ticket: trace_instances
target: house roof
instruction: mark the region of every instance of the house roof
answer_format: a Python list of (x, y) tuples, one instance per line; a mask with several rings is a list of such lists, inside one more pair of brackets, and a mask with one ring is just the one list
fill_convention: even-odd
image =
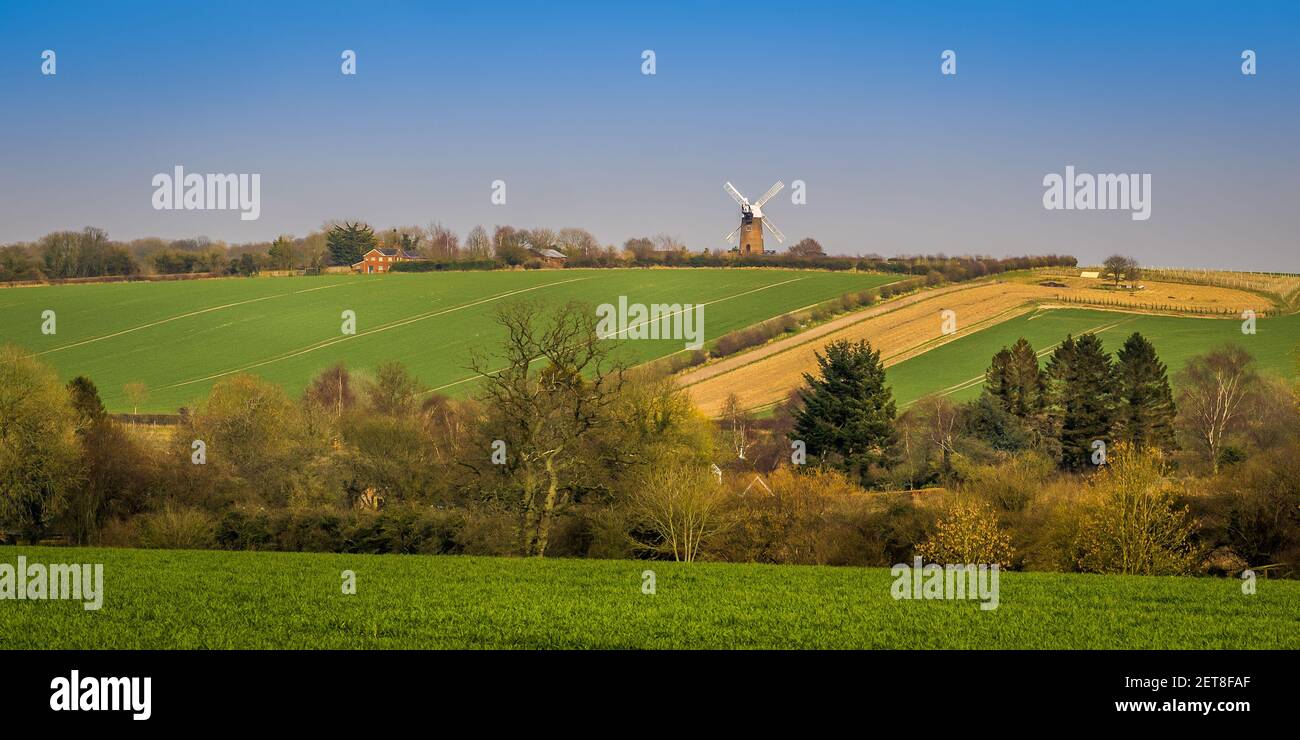
[(567, 259), (567, 256), (560, 252), (553, 249), (546, 248), (542, 249), (534, 249), (533, 251), (540, 256), (547, 258), (558, 259)]
[(383, 256), (394, 257), (401, 257), (405, 259), (423, 259), (416, 253), (396, 248), (387, 248), (375, 247), (365, 253), (377, 252)]

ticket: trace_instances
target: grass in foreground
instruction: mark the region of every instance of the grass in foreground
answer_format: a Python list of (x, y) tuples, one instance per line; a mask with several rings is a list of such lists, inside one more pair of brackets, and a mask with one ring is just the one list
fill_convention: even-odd
[[(104, 563), (105, 601), (99, 612), (85, 611), (80, 602), (0, 601), (0, 648), (114, 649), (173, 648), (894, 648), (1084, 649), (1099, 648), (1300, 648), (1300, 582), (1259, 580), (1257, 595), (1243, 595), (1240, 583), (1231, 579), (1134, 577), (1036, 573), (1002, 574), (999, 609), (981, 612), (976, 601), (894, 601), (889, 570), (740, 564), (400, 556), (10, 547), (0, 549), (0, 562), (83, 562)], [(341, 594), (341, 571), (356, 572), (357, 595)], [(657, 594), (642, 594), (642, 571), (655, 570)]]

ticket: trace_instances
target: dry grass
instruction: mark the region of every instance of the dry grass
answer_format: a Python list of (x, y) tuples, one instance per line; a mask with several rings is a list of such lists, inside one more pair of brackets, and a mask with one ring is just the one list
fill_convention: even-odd
[(1293, 307), (1300, 302), (1300, 275), (1276, 273), (1231, 272), (1227, 271), (1172, 269), (1148, 269), (1144, 274), (1150, 275), (1153, 279), (1210, 286), (1215, 286), (1263, 293), (1273, 297), (1282, 304)]

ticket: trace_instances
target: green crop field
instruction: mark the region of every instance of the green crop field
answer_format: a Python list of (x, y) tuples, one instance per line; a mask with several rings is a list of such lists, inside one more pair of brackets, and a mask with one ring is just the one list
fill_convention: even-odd
[[(0, 550), (0, 561), (15, 564), (20, 553), (31, 563), (103, 563), (105, 596), (99, 611), (88, 611), (75, 601), (0, 601), (0, 647), (76, 649), (159, 648), (1238, 648), (1300, 648), (1300, 582), (1259, 579), (1255, 595), (1245, 595), (1235, 579), (1107, 576), (1039, 573), (1002, 573), (998, 609), (981, 610), (977, 601), (895, 600), (890, 594), (893, 578), (887, 569), (634, 561), (550, 560), (403, 555), (361, 555), (8, 547)], [(342, 594), (342, 571), (355, 572), (356, 594)], [(655, 571), (655, 594), (642, 593), (643, 571)]]
[(1258, 319), (1255, 335), (1243, 335), (1240, 320), (1213, 319), (1149, 315), (1078, 309), (1050, 309), (1012, 319), (955, 340), (889, 368), (886, 373), (900, 408), (929, 393), (943, 392), (960, 401), (978, 396), (985, 372), (994, 353), (1024, 336), (1039, 353), (1056, 345), (1068, 335), (1094, 331), (1113, 354), (1135, 330), (1149, 339), (1169, 368), (1171, 379), (1189, 358), (1228, 343), (1238, 343), (1253, 355), (1259, 369), (1291, 377), (1295, 375), (1300, 337), (1300, 314)]
[[(810, 304), (895, 281), (897, 276), (812, 271), (695, 269), (665, 270), (613, 270), (514, 271), (210, 280), (157, 283), (120, 283), (0, 289), (0, 343), (13, 343), (35, 352), (58, 369), (64, 379), (83, 374), (95, 381), (110, 411), (131, 411), (122, 389), (127, 383), (143, 382), (149, 395), (137, 410), (168, 412), (204, 396), (216, 380), (238, 372), (256, 373), (297, 394), (318, 371), (342, 360), (361, 372), (389, 359), (403, 361), (425, 385), (453, 396), (474, 388), (468, 365), (473, 351), (494, 351), (505, 335), (493, 321), (493, 310), (504, 301), (534, 299), (550, 305), (575, 299), (595, 305), (627, 296), (629, 303), (702, 303), (706, 340)], [(626, 358), (638, 363), (684, 349), (681, 340), (622, 341)], [(356, 312), (356, 335), (342, 334), (344, 310)], [(42, 334), (42, 314), (55, 311), (56, 334)]]

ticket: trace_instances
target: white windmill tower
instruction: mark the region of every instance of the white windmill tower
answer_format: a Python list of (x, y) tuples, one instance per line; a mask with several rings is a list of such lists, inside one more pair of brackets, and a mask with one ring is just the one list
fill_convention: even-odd
[(782, 181), (778, 181), (765, 194), (752, 204), (728, 181), (723, 188), (741, 207), (741, 224), (726, 237), (729, 243), (739, 234), (739, 255), (744, 256), (760, 256), (764, 254), (764, 248), (762, 228), (766, 226), (772, 233), (779, 243), (783, 243), (785, 235), (763, 215), (762, 207), (785, 186)]

